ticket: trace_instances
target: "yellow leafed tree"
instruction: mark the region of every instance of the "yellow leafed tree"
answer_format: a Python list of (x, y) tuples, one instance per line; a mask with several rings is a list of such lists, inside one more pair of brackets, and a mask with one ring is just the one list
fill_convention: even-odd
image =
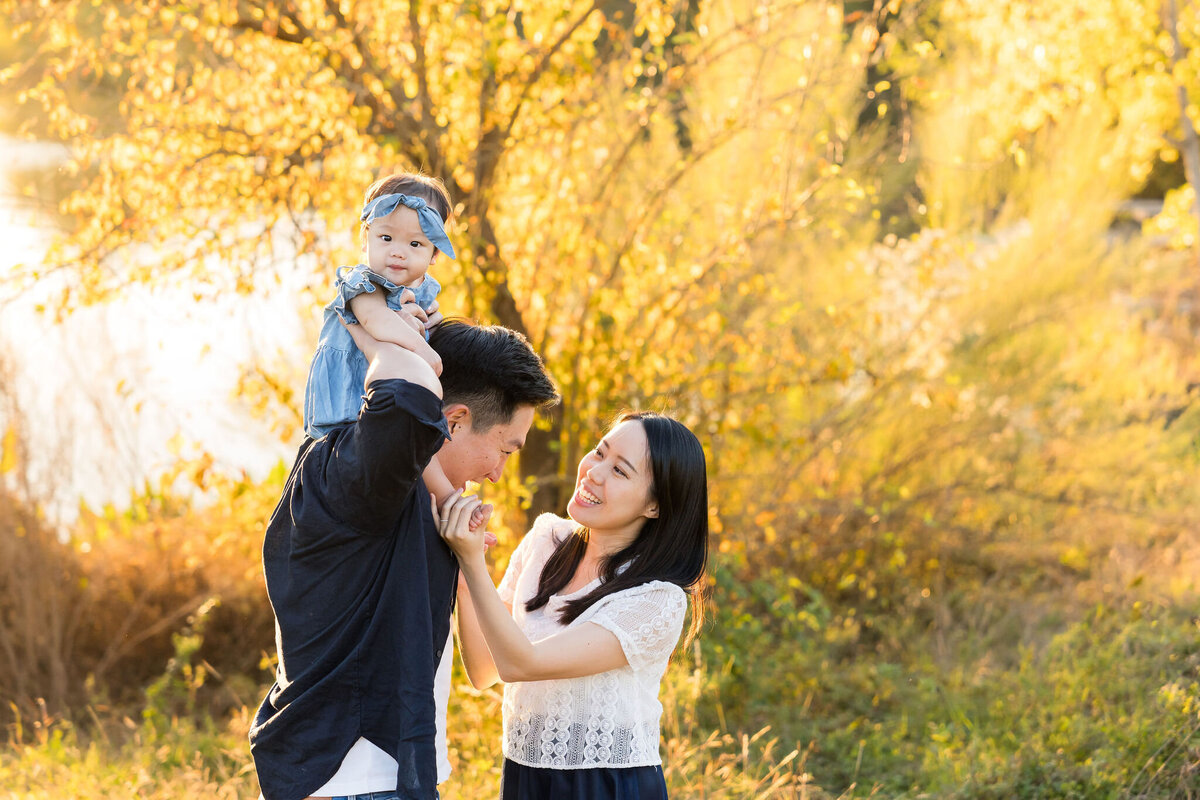
[(778, 258), (778, 244), (804, 229), (810, 247), (836, 246), (869, 215), (874, 186), (862, 176), (882, 150), (855, 125), (874, 37), (853, 35), (837, 3), (620, 0), (558, 4), (501, 2), (348, 4), (332, 0), (102, 3), (73, 0), (49, 7), (5, 2), (16, 39), (37, 45), (4, 79), (21, 96), (26, 131), (72, 144), (69, 190), (59, 207), (70, 228), (46, 266), (28, 277), (62, 276), (62, 306), (102, 300), (129, 282), (191, 286), (199, 299), (219, 291), (269, 292), (280, 269), (310, 274), (315, 299), (323, 299), (335, 265), (357, 260), (350, 234), (365, 185), (392, 169), (421, 169), (444, 180), (457, 204), (459, 258), (445, 274), (444, 310), (502, 324), (529, 335), (561, 383), (566, 403), (522, 451), (522, 478), (536, 487), (535, 509), (557, 506), (557, 477), (610, 410), (625, 405), (676, 405), (689, 421), (707, 420), (711, 435), (754, 415), (764, 393), (794, 382), (803, 333), (794, 292), (804, 270)]

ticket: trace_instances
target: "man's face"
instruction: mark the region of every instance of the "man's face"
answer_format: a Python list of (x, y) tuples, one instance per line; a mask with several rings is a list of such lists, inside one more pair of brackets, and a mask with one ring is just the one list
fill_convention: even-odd
[(509, 457), (523, 446), (534, 417), (533, 406), (519, 406), (509, 421), (499, 423), (485, 430), (472, 430), (469, 410), (460, 404), (446, 408), (446, 416), (451, 429), (451, 437), (438, 452), (438, 461), (451, 484), (456, 488), (463, 488), (468, 481), (482, 484), (485, 480), (498, 481)]

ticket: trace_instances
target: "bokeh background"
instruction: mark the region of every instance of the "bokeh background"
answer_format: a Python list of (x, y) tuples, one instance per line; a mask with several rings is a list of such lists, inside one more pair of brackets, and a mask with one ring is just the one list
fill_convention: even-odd
[[(257, 551), (296, 446), (303, 381), (336, 265), (358, 261), (357, 214), (367, 184), (396, 169), (420, 169), (445, 181), (457, 205), (452, 235), (460, 258), (437, 262), (444, 311), (521, 330), (544, 356), (564, 395), (501, 484), (481, 489), (498, 508), (497, 576), (533, 513), (563, 508), (576, 461), (621, 409), (669, 410), (701, 436), (709, 458), (713, 532), (710, 623), (694, 646), (677, 652), (664, 683), (663, 756), (672, 795), (686, 798), (1200, 798), (1200, 370), (1195, 343), (1200, 323), (1200, 7), (1187, 0), (596, 0), (592, 2), (341, 0), (0, 0), (0, 231), (0, 721), (0, 794), (15, 797), (257, 797), (245, 732), (271, 676), (274, 640)], [(449, 713), (454, 774), (443, 797), (493, 797), (498, 786), (499, 693), (473, 691), (459, 675)]]

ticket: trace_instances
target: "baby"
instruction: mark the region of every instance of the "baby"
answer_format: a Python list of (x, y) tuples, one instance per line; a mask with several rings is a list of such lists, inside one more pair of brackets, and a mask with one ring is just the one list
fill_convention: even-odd
[[(368, 363), (344, 326), (358, 325), (376, 340), (394, 343), (421, 356), (440, 376), (442, 360), (427, 342), (427, 329), (440, 321), (436, 299), (441, 287), (428, 272), (440, 253), (456, 257), (444, 227), (453, 205), (441, 180), (404, 172), (376, 182), (368, 189), (361, 217), (367, 263), (337, 270), (336, 297), (325, 307), (322, 328), (306, 385), (304, 408), (304, 431), (309, 438), (321, 438), (338, 426), (356, 420), (361, 407)], [(442, 502), (454, 491), (434, 456), (423, 476), (428, 489)], [(397, 315), (403, 301), (416, 302), (428, 316), (420, 330), (409, 321), (414, 318)], [(490, 506), (472, 520), (474, 528), (486, 520)]]

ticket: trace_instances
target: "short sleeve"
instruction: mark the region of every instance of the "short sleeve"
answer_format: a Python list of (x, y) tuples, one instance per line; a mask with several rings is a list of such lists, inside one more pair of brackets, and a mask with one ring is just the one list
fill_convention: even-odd
[[(544, 551), (547, 558), (556, 543), (555, 534), (557, 530), (569, 525), (567, 521), (546, 512), (538, 517), (529, 531), (523, 538), (514, 551), (497, 590), (502, 600), (507, 604), (512, 605), (516, 594), (517, 585), (525, 569), (537, 560), (537, 554)], [(541, 563), (545, 564), (545, 558), (541, 558)], [(540, 565), (533, 565), (540, 570)]]
[(660, 581), (655, 581), (611, 595), (595, 604), (579, 617), (577, 622), (592, 622), (612, 632), (618, 639), (630, 666), (635, 670), (642, 670), (657, 663), (666, 664), (680, 637), (687, 609), (687, 593), (676, 585)]
[(432, 275), (427, 273), (424, 278), (421, 284), (411, 290), (414, 294), (415, 300), (426, 312), (436, 299), (442, 288), (440, 284)]
[(379, 289), (390, 290), (398, 288), (380, 276), (373, 273), (364, 265), (360, 264), (352, 268), (344, 267), (338, 269), (336, 285), (336, 296), (329, 306), (345, 324), (360, 324), (351, 308), (350, 301), (360, 294), (375, 292)]
[(509, 605), (513, 604), (515, 596), (517, 583), (523, 571), (532, 549), (532, 532), (523, 537), (511, 556), (506, 570), (497, 590), (502, 601)]
[(363, 533), (389, 534), (399, 518), (408, 496), (420, 479), (425, 466), (449, 436), (440, 399), (424, 387), (399, 379), (373, 381), (367, 388), (365, 404), (357, 420), (347, 425), (334, 428), (306, 457), (302, 469), (302, 481), (324, 488), (316, 495), (328, 498), (331, 512), (347, 525)]

